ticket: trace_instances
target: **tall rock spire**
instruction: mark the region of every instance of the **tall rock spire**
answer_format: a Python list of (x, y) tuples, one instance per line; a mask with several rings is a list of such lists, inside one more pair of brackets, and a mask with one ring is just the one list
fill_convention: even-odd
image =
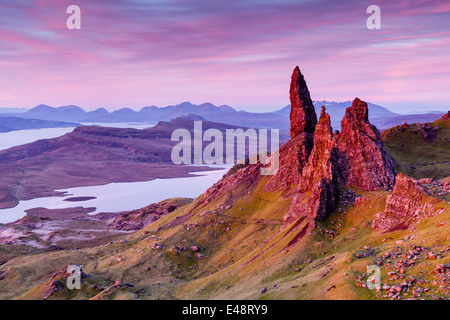
[(317, 121), (317, 116), (315, 112), (305, 80), (298, 66), (294, 70), (291, 78), (290, 93), (291, 106), (290, 121), (290, 130), (291, 140), (279, 148), (279, 169), (276, 175), (270, 177), (265, 188), (266, 191), (273, 191), (287, 188), (298, 185), (301, 178), (303, 168), (306, 164), (314, 144), (314, 132)]
[(306, 82), (298, 66), (294, 70), (291, 78), (290, 91), (291, 112), (290, 115), (290, 134), (292, 139), (302, 132), (308, 133), (314, 133), (315, 127), (317, 123), (317, 117)]

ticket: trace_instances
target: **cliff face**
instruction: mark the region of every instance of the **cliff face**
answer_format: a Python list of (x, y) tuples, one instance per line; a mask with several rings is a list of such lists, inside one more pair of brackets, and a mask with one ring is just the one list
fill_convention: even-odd
[(376, 127), (370, 124), (368, 118), (368, 108), (366, 103), (357, 98), (353, 102), (351, 107), (347, 108), (345, 115), (341, 123), (341, 132), (336, 134), (335, 145), (338, 151), (338, 165), (342, 182), (348, 187), (359, 187), (367, 191), (393, 188), (396, 174), (394, 167), (393, 161), (384, 148), (380, 134)]
[(332, 137), (332, 130), (330, 116), (325, 112), (325, 108), (322, 107), (320, 118), (316, 126), (314, 136), (314, 147), (312, 151), (307, 164), (303, 169), (298, 191), (301, 192), (311, 192), (306, 202), (307, 215), (320, 220), (324, 218), (327, 214), (334, 210), (337, 196), (338, 196), (337, 185), (337, 173), (336, 150), (333, 145)]
[(155, 221), (161, 217), (170, 213), (180, 207), (192, 202), (192, 200), (187, 198), (174, 198), (161, 201), (157, 203), (152, 204), (144, 208), (139, 209), (128, 212), (117, 217), (113, 219), (108, 223), (108, 227), (119, 230), (138, 230)]
[(298, 66), (294, 70), (291, 78), (290, 91), (290, 96), (291, 108), (290, 119), (291, 125), (290, 127), (291, 139), (302, 133), (314, 133), (316, 122), (317, 124), (317, 116), (315, 112), (314, 106), (310, 97), (310, 94), (303, 75), (302, 75)]
[(386, 200), (386, 209), (378, 214), (372, 224), (373, 230), (381, 230), (390, 231), (398, 229), (406, 229), (411, 224), (418, 221), (423, 218), (434, 216), (444, 212), (445, 208), (438, 209), (435, 205), (442, 201), (432, 197), (428, 194), (425, 188), (415, 179), (404, 175), (400, 173), (396, 176), (396, 181), (393, 193), (388, 196)]
[(302, 216), (307, 216), (314, 219), (321, 220), (333, 211), (339, 197), (338, 190), (339, 182), (349, 188), (358, 187), (368, 191), (383, 189), (390, 190), (394, 185), (395, 177), (394, 163), (384, 148), (379, 131), (368, 121), (368, 108), (366, 103), (356, 98), (351, 107), (347, 109), (341, 125), (342, 132), (333, 134), (329, 115), (325, 111), (325, 107), (322, 108), (319, 121), (315, 127), (313, 142), (313, 148), (309, 157), (301, 172), (298, 189), (298, 193), (308, 193), (307, 198), (298, 196), (293, 199), (291, 208), (286, 216), (284, 221), (291, 221)]
[(301, 178), (302, 171), (307, 162), (314, 145), (314, 133), (317, 122), (317, 117), (306, 82), (298, 66), (294, 70), (291, 78), (290, 91), (291, 112), (290, 113), (290, 130), (291, 140), (284, 145), (280, 147), (279, 156), (279, 171), (268, 182), (266, 186), (266, 191), (274, 191), (291, 187), (289, 186), (297, 185)]
[(283, 145), (279, 149), (279, 168), (277, 173), (269, 178), (268, 182), (266, 183), (265, 190), (269, 192), (288, 189), (297, 186), (301, 179), (303, 167), (307, 164), (309, 156), (313, 147), (313, 143), (312, 134), (308, 133), (308, 135), (312, 135), (310, 140), (305, 134), (300, 134)]

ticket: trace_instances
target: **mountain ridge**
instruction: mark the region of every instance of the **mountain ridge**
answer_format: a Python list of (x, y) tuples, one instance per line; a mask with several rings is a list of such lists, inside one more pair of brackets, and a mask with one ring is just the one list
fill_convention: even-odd
[[(111, 112), (102, 107), (92, 111), (86, 111), (79, 107), (71, 105), (53, 108), (47, 105), (42, 104), (22, 113), (16, 113), (16, 116), (20, 117), (59, 121), (92, 122), (112, 123), (117, 122), (145, 122), (149, 123), (161, 120), (167, 121), (173, 118), (190, 114), (196, 114), (209, 121), (224, 122), (243, 126), (278, 129), (285, 132), (289, 131), (289, 121), (290, 105), (276, 111), (258, 113), (238, 110), (226, 105), (216, 106), (211, 103), (193, 104), (189, 102), (184, 102), (179, 104), (162, 107), (146, 106), (137, 111), (130, 108), (122, 108)], [(386, 129), (405, 122), (416, 122), (437, 120), (444, 113), (438, 113), (401, 115), (390, 111), (386, 108), (372, 103), (368, 103), (371, 122), (381, 129)], [(320, 114), (320, 108), (325, 105), (331, 117), (331, 123), (334, 128), (339, 128), (345, 109), (351, 105), (351, 101), (340, 102), (318, 101), (312, 101), (316, 112)]]

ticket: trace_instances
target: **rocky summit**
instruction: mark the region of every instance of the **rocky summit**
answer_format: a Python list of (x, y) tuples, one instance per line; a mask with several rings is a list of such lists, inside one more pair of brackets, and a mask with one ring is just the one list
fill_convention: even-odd
[(338, 157), (340, 176), (343, 183), (348, 187), (359, 187), (367, 191), (393, 188), (396, 174), (394, 167), (393, 161), (384, 148), (380, 133), (375, 126), (371, 125), (368, 119), (368, 107), (366, 103), (357, 98), (353, 102), (351, 107), (346, 109), (345, 115), (341, 122), (341, 132), (336, 134), (335, 144), (338, 151)]
[(299, 134), (304, 133), (314, 133), (316, 122), (317, 124), (317, 117), (306, 82), (298, 66), (294, 70), (291, 78), (290, 91), (291, 112), (290, 113), (290, 128), (291, 138), (293, 138)]
[(297, 185), (301, 177), (303, 169), (307, 162), (314, 145), (314, 132), (317, 122), (317, 117), (306, 82), (298, 66), (294, 70), (291, 78), (290, 91), (291, 110), (290, 115), (290, 130), (291, 140), (284, 145), (280, 147), (279, 156), (279, 169), (276, 175), (271, 178), (266, 187), (266, 191), (285, 189)]
[[(300, 178), (297, 182), (299, 193), (310, 192), (306, 200), (301, 196), (295, 197), (285, 220), (290, 221), (304, 215), (320, 220), (333, 211), (338, 197), (338, 183), (348, 188), (361, 188), (368, 191), (381, 189), (388, 190), (393, 188), (396, 174), (392, 160), (384, 148), (379, 131), (368, 121), (368, 108), (366, 103), (356, 98), (346, 112), (341, 124), (342, 131), (333, 134), (330, 117), (322, 107), (320, 118), (314, 129), (313, 148), (309, 157), (301, 172)], [(304, 133), (300, 131), (298, 137)]]

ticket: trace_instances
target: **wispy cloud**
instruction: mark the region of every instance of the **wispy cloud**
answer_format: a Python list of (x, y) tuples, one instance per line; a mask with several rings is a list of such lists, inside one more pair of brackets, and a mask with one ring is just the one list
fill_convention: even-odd
[[(300, 1), (249, 1), (167, 0), (163, 1), (135, 0), (106, 1), (38, 0), (21, 1), (3, 0), (0, 5), (0, 106), (31, 107), (40, 103), (55, 105), (76, 104), (89, 108), (100, 107), (140, 107), (151, 104), (164, 105), (189, 100), (199, 103), (207, 101), (255, 110), (276, 109), (288, 103), (287, 86), (292, 68), (299, 64), (307, 79), (314, 99), (348, 100), (357, 96), (373, 102), (390, 106), (427, 103), (433, 106), (449, 105), (450, 94), (444, 83), (450, 83), (450, 31), (448, 25), (450, 7), (447, 1), (377, 1), (382, 11), (382, 30), (366, 29), (366, 8), (372, 2), (359, 0), (343, 1), (320, 0)], [(82, 30), (66, 30), (66, 7), (76, 3), (82, 10)]]

